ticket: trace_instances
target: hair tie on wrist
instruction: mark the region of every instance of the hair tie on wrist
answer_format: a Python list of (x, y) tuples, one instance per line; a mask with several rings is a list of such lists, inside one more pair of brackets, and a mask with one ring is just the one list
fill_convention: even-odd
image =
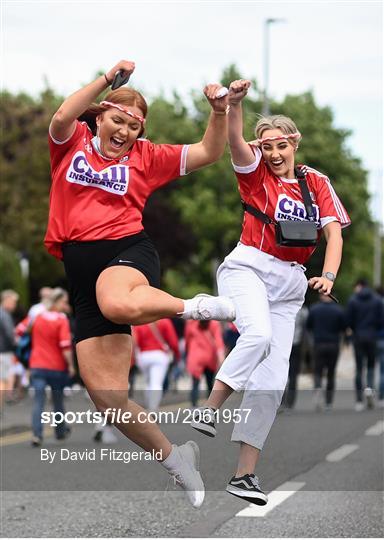
[(106, 81), (109, 86), (112, 84), (112, 81), (109, 81), (105, 73), (104, 76), (104, 77)]
[(230, 108), (230, 107), (228, 104), (225, 110), (217, 111), (213, 109), (212, 112), (216, 115), (221, 115), (223, 116), (228, 115)]

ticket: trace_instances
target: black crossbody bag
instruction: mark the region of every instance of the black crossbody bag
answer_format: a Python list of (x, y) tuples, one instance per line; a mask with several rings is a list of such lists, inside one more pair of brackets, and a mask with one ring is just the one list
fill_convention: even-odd
[(277, 245), (285, 247), (305, 247), (316, 246), (318, 237), (317, 228), (315, 221), (315, 212), (313, 207), (304, 172), (295, 168), (295, 174), (299, 184), (307, 214), (310, 221), (293, 221), (289, 220), (275, 221), (264, 213), (251, 205), (242, 200), (242, 205), (245, 211), (249, 213), (266, 224), (273, 224), (275, 227), (275, 237)]

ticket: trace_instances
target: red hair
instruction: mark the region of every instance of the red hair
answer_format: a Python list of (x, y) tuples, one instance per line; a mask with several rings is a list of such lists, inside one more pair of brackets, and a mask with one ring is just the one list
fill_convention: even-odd
[[(109, 92), (103, 99), (110, 102), (127, 106), (134, 106), (140, 109), (144, 118), (146, 118), (148, 106), (143, 96), (137, 91), (131, 88), (124, 87)], [(92, 103), (88, 108), (78, 119), (86, 122), (94, 134), (96, 134), (96, 117), (103, 113), (108, 107), (96, 103)], [(139, 136), (143, 135), (144, 129), (142, 129)]]

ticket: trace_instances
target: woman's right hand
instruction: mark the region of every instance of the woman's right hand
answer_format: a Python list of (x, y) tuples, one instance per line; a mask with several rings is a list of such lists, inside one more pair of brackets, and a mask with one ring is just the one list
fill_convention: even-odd
[(241, 102), (244, 97), (246, 96), (251, 85), (251, 81), (242, 79), (231, 82), (229, 87), (229, 91), (228, 98), (229, 104), (235, 105)]
[(105, 75), (110, 83), (112, 83), (117, 71), (121, 70), (124, 77), (125, 76), (129, 74), (132, 74), (135, 69), (135, 63), (131, 61), (127, 60), (121, 60), (121, 61), (117, 63), (114, 67), (107, 71)]

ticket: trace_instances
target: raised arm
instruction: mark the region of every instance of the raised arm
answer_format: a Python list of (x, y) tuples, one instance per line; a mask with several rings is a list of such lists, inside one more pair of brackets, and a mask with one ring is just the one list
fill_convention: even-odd
[(186, 163), (186, 171), (189, 172), (199, 169), (215, 162), (222, 156), (225, 148), (227, 137), (227, 113), (228, 99), (227, 95), (218, 99), (216, 96), (222, 85), (218, 84), (209, 84), (204, 89), (204, 93), (212, 108), (207, 127), (203, 137), (201, 141), (189, 146)]
[(248, 166), (255, 162), (255, 156), (243, 136), (243, 114), (241, 100), (247, 95), (251, 82), (247, 80), (238, 80), (233, 82), (230, 84), (228, 97), (230, 108), (228, 118), (228, 139), (233, 163), (238, 166)]
[(132, 73), (135, 68), (135, 63), (126, 60), (122, 60), (106, 73), (68, 97), (62, 104), (53, 117), (50, 126), (50, 133), (52, 137), (58, 141), (65, 141), (74, 133), (76, 119), (87, 110), (90, 105), (97, 97), (104, 90), (112, 83), (115, 74), (119, 69), (126, 73)]

